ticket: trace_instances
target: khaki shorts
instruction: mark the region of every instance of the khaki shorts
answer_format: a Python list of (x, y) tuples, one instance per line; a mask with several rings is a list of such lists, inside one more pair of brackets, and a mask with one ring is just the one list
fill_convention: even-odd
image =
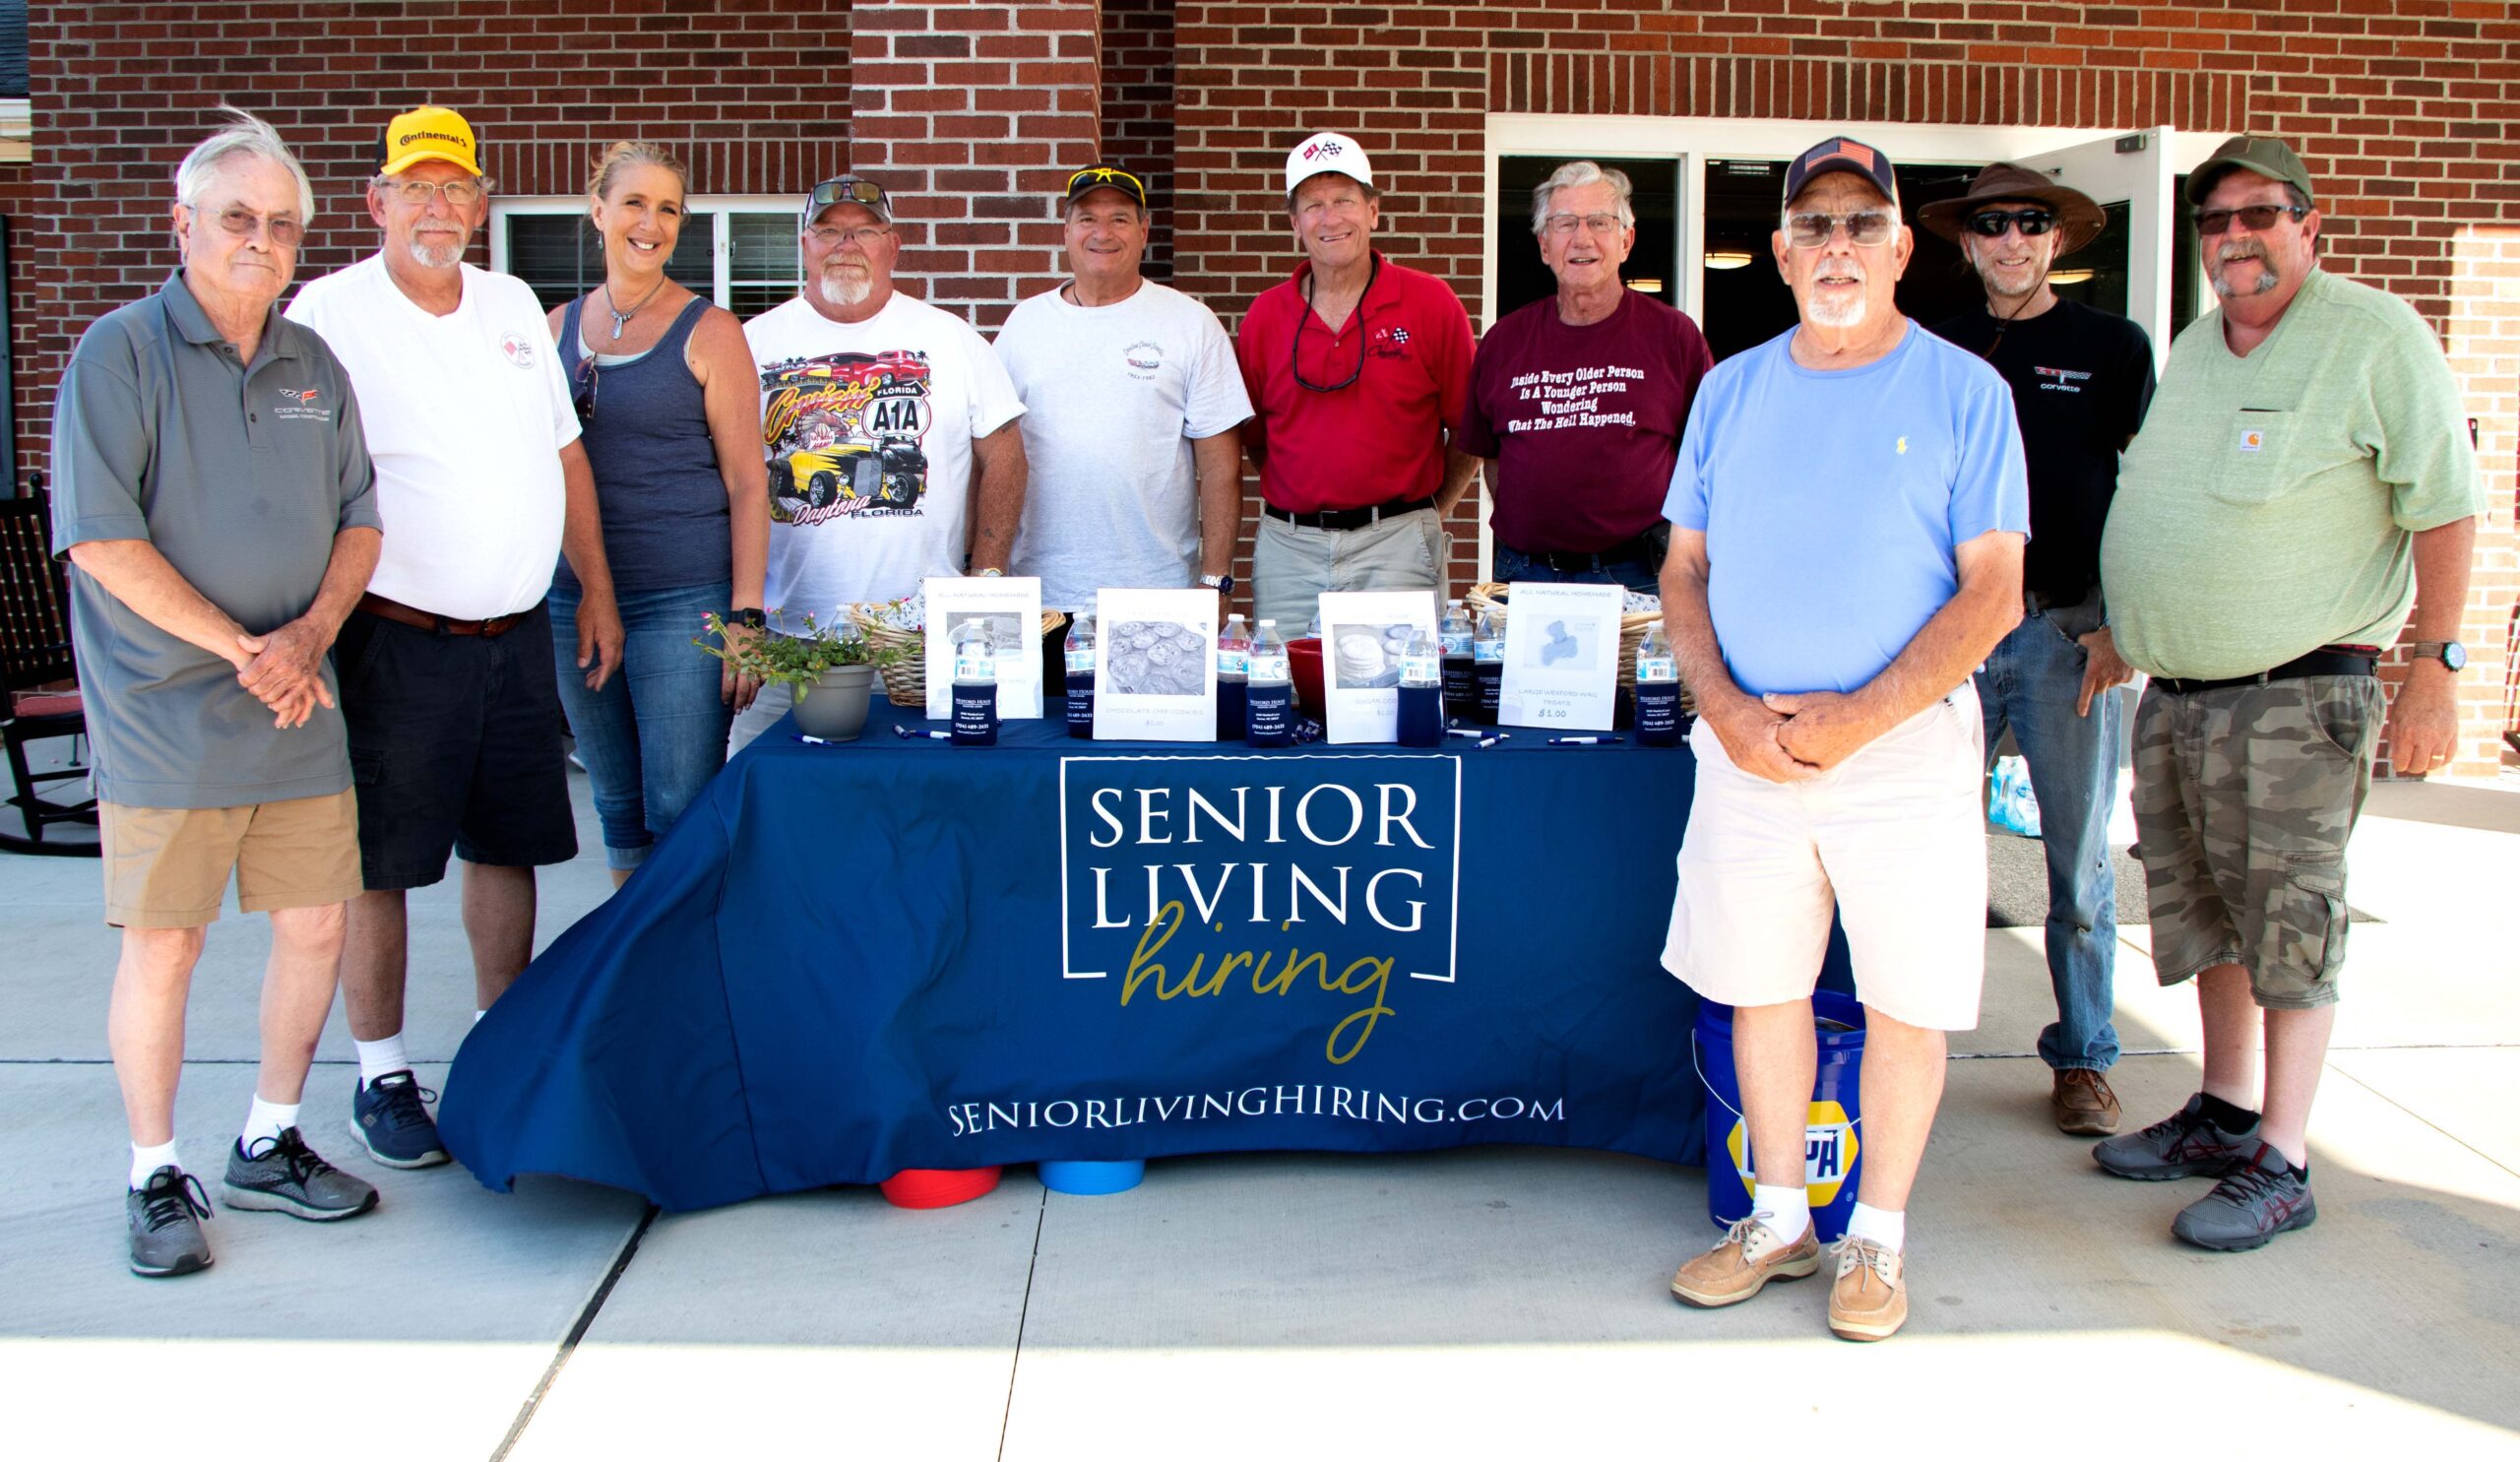
[(158, 808), (99, 803), (107, 924), (143, 928), (188, 928), (214, 922), (232, 871), (242, 911), (254, 913), (339, 904), (362, 892), (354, 794), (346, 790), (334, 795), (221, 808)]
[(2133, 810), (2148, 885), (2154, 958), (2162, 985), (2176, 984), (2213, 965), (2237, 964), (2248, 969), (2254, 1000), (2262, 1008), (2306, 1009), (2336, 1002), (2348, 936), (2344, 853), (2369, 786), (2373, 753), (2385, 716), (2384, 691), (2372, 675), (2303, 677), (2175, 696), (2149, 686), (2136, 709), (2133, 755)]
[(1973, 683), (1965, 683), (1818, 777), (1792, 784), (1774, 783), (1734, 767), (1709, 722), (1698, 720), (1689, 739), (1698, 762), (1663, 964), (1704, 998), (1737, 1006), (1769, 1006), (1807, 998), (1816, 985), (1835, 911), (1847, 930), (1858, 996), (1863, 1004), (1909, 1026), (1947, 1031), (1972, 1029), (1978, 1022), (1984, 972), (1986, 847), (1981, 797), (1983, 719)]

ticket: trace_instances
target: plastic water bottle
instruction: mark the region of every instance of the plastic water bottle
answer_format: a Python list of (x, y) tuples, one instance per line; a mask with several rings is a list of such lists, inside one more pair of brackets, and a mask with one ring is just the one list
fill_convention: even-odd
[(1658, 622), (1648, 628), (1638, 649), (1634, 694), (1636, 737), (1640, 745), (1670, 746), (1681, 740), (1680, 692), (1675, 657), (1662, 624)]
[(1218, 688), (1218, 740), (1232, 740), (1242, 735), (1245, 728), (1245, 703), (1249, 661), (1253, 646), (1242, 613), (1231, 613), (1219, 634), (1216, 649)]
[(951, 742), (956, 745), (996, 745), (999, 724), (995, 652), (986, 622), (973, 618), (953, 631), (953, 671)]
[(2008, 831), (2024, 837), (2036, 838), (2043, 836), (2040, 812), (2024, 760), (2016, 755), (1997, 758), (1991, 777), (1989, 803), (1989, 820)]
[(1494, 608), (1486, 608), (1479, 615), (1473, 638), (1474, 667), (1478, 695), (1477, 718), (1481, 725), (1494, 726), (1498, 723), (1504, 651), (1504, 627)]
[(1275, 619), (1262, 618), (1250, 645), (1247, 671), (1245, 740), (1254, 747), (1279, 747), (1292, 744), (1295, 736), (1290, 655), (1277, 631)]
[(1441, 684), (1443, 712), (1449, 717), (1476, 718), (1479, 695), (1474, 657), (1474, 628), (1460, 599), (1447, 600), (1439, 630), (1441, 658)]
[(1095, 680), (1097, 666), (1097, 635), (1091, 611), (1081, 610), (1073, 618), (1065, 644), (1064, 661), (1067, 702), (1066, 715), (1068, 733), (1072, 738), (1091, 739), (1094, 735)]
[(1443, 739), (1442, 675), (1441, 653), (1437, 639), (1421, 627), (1414, 630), (1404, 648), (1400, 660), (1397, 732), (1399, 744), (1411, 747), (1434, 747)]

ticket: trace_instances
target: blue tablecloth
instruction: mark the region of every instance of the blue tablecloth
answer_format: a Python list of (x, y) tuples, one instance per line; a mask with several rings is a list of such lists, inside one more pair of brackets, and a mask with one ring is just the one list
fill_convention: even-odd
[(956, 1169), (1052, 1158), (1120, 1159), (1247, 1149), (1408, 1150), (1492, 1142), (1557, 1144), (1701, 1162), (1700, 1094), (1688, 1053), (1695, 997), (1658, 966), (1695, 767), (1686, 748), (1551, 748), (1533, 731), (1494, 746), (1248, 748), (1075, 741), (1054, 722), (1008, 722), (995, 749), (898, 739), (881, 698), (862, 741), (804, 745), (786, 722), (734, 758), (623, 889), (557, 939), (471, 1033), (449, 1076), (439, 1124), (449, 1150), (494, 1189), (529, 1172), (592, 1178), (683, 1210), (836, 1183), (875, 1182), (904, 1168)]

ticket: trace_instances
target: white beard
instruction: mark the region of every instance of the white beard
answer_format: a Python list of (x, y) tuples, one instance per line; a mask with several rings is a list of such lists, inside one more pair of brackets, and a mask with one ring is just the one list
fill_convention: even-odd
[(870, 297), (874, 286), (871, 275), (850, 276), (826, 272), (818, 281), (818, 291), (826, 302), (839, 307), (848, 308), (860, 304)]
[(2219, 255), (2211, 277), (2212, 286), (2218, 295), (2228, 298), (2241, 297), (2243, 291), (2232, 285), (2224, 266), (2241, 259), (2254, 259), (2260, 266), (2256, 284), (2245, 292), (2250, 295), (2263, 294), (2277, 288), (2282, 282), (2269, 257), (2260, 249), (2235, 254)]
[(414, 237), (409, 245), (408, 253), (421, 267), (433, 270), (454, 268), (462, 262), (465, 250), (462, 244), (431, 247), (423, 244)]
[(1836, 303), (1816, 294), (1807, 306), (1812, 323), (1826, 327), (1845, 329), (1860, 326), (1868, 311), (1868, 295), (1859, 292), (1843, 304)]

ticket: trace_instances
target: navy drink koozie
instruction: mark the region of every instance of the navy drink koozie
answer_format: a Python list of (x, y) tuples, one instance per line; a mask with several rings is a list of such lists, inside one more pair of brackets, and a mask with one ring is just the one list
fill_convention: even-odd
[(1439, 648), (1435, 637), (1418, 628), (1407, 642), (1401, 657), (1401, 676), (1397, 691), (1397, 741), (1402, 746), (1419, 748), (1436, 747), (1444, 736)]
[(1094, 735), (1095, 688), (1095, 673), (1090, 669), (1080, 671), (1071, 667), (1066, 673), (1067, 698), (1066, 713), (1068, 732), (1072, 738), (1092, 739)]
[(1292, 685), (1281, 684), (1250, 684), (1245, 687), (1247, 743), (1256, 747), (1284, 747), (1293, 743), (1293, 721)]
[(1680, 717), (1680, 688), (1676, 682), (1653, 684), (1640, 681), (1634, 690), (1635, 730), (1638, 742), (1643, 745), (1666, 746), (1677, 744), (1681, 739)]
[(995, 745), (997, 740), (999, 721), (996, 683), (992, 680), (973, 682), (958, 679), (953, 686), (951, 742), (956, 745)]
[(1248, 683), (1240, 678), (1228, 680), (1221, 677), (1219, 682), (1218, 721), (1220, 740), (1238, 739), (1245, 731), (1247, 723), (1246, 703), (1249, 691)]

